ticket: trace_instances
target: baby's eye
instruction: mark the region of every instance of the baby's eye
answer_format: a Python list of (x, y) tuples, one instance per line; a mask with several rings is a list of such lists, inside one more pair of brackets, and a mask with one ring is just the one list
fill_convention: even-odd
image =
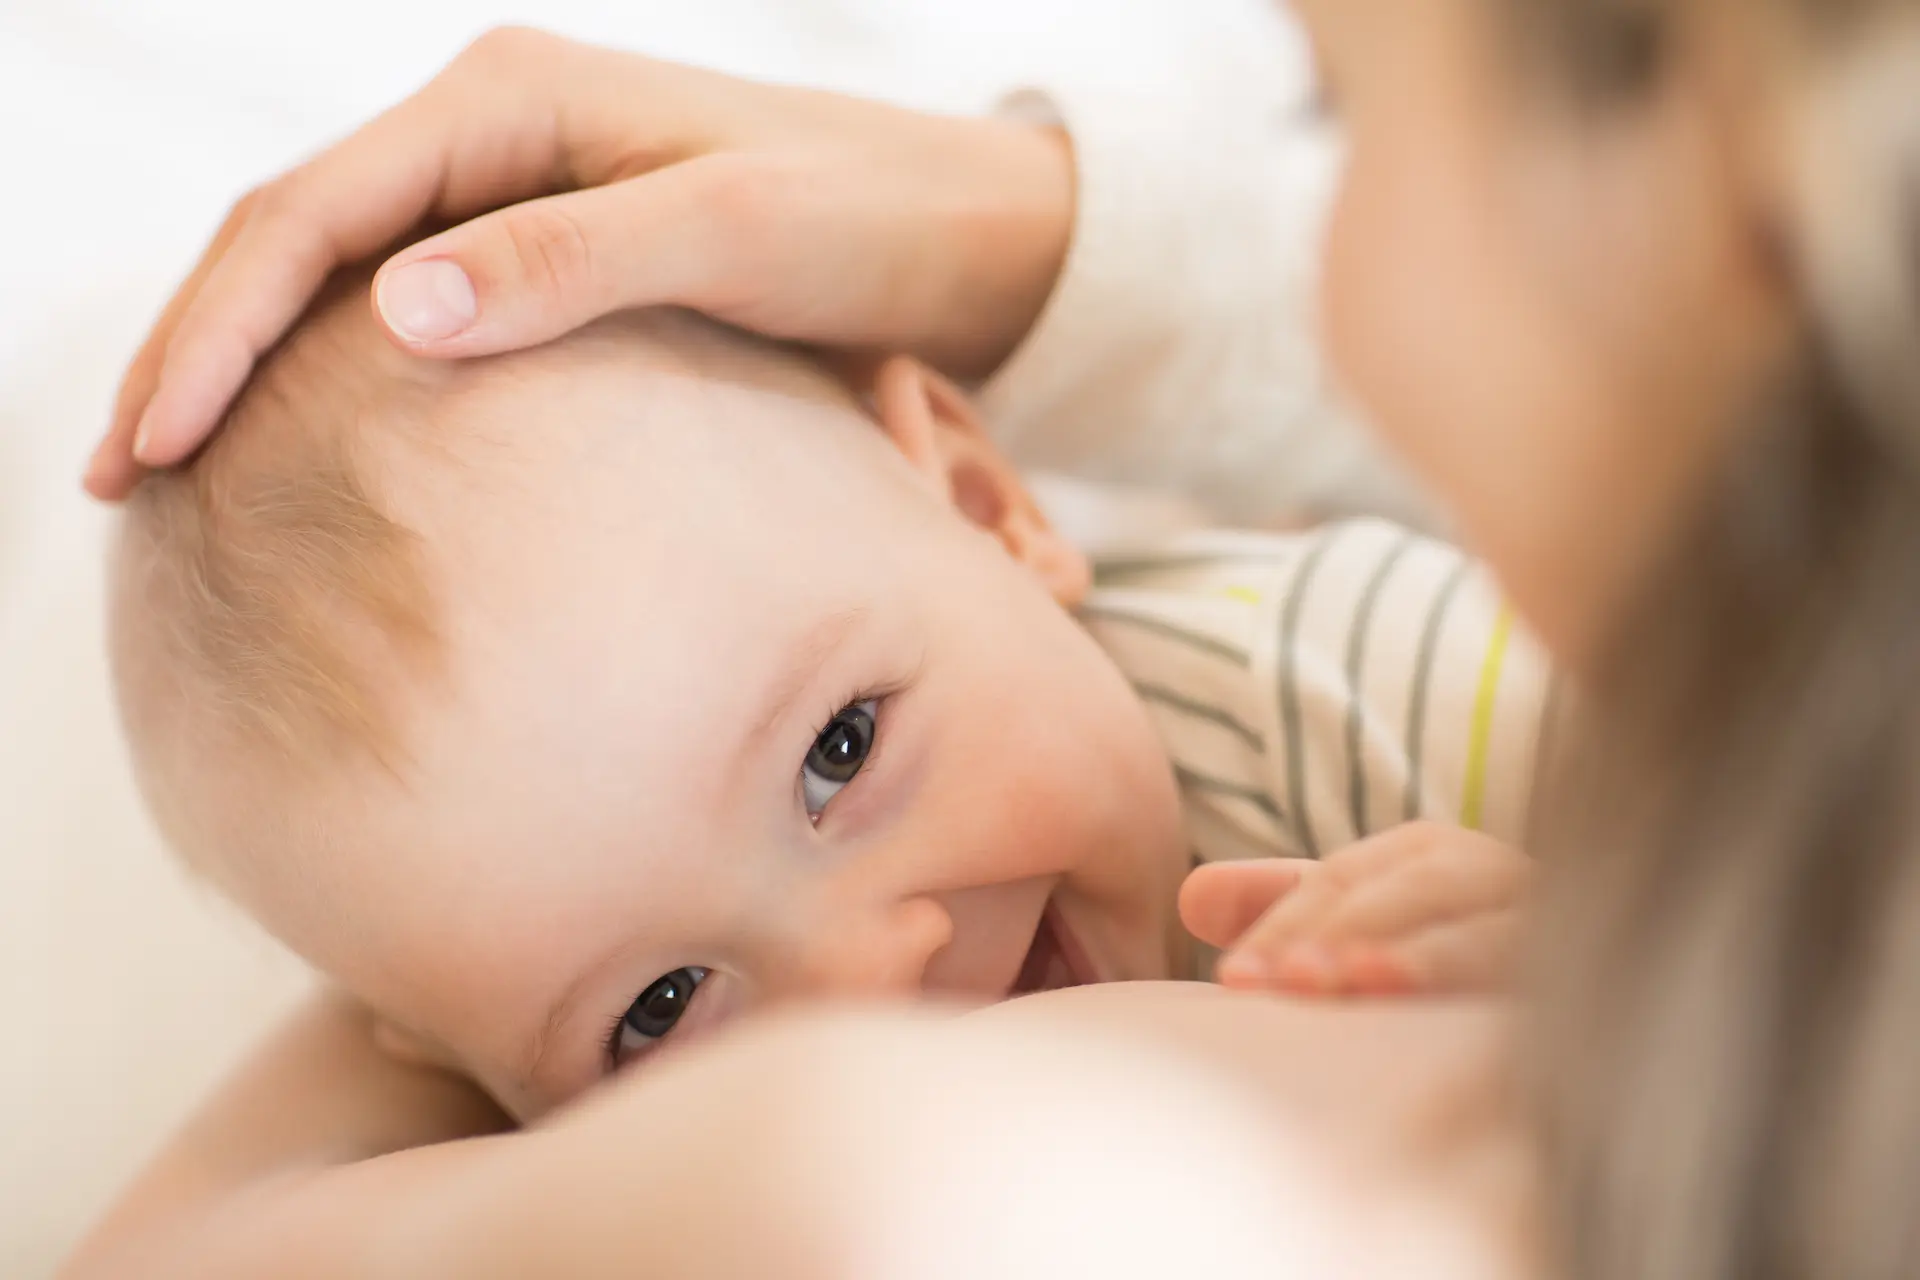
[(830, 800), (856, 776), (869, 756), (874, 741), (874, 717), (877, 711), (877, 701), (869, 700), (843, 709), (816, 738), (803, 763), (802, 790), (808, 814), (817, 819)]
[(609, 1055), (616, 1066), (643, 1052), (672, 1032), (685, 1014), (701, 984), (707, 979), (710, 970), (699, 967), (684, 967), (662, 976), (645, 989), (627, 1010), (615, 1030), (609, 1049)]

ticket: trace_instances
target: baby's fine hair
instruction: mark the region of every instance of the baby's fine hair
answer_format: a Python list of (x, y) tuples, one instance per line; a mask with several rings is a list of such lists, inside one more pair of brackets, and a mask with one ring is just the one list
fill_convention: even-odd
[[(357, 267), (337, 275), (289, 337), (260, 363), (206, 448), (182, 468), (148, 475), (128, 503), (113, 572), (112, 649), (122, 711), (137, 747), (158, 736), (213, 735), (254, 763), (299, 767), (370, 755), (390, 772), (404, 772), (408, 755), (399, 720), (407, 699), (444, 674), (443, 606), (430, 539), (409, 521), (423, 489), (486, 485), (481, 459), (503, 452), (510, 468), (514, 444), (477, 395), (509, 378), (566, 378), (568, 367), (599, 360), (638, 361), (709, 384), (772, 391), (779, 396), (852, 405), (848, 389), (805, 355), (682, 311), (662, 309), (614, 315), (538, 349), (475, 360), (429, 361), (404, 354), (378, 331), (368, 301), (371, 271)], [(510, 426), (540, 432), (540, 422)]]
[(439, 653), (438, 614), (418, 535), (400, 522), (380, 484), (381, 459), (395, 448), (446, 452), (443, 416), (429, 412), (452, 371), (409, 358), (389, 345), (375, 327), (366, 300), (367, 272), (337, 277), (289, 337), (260, 364), (207, 446), (183, 468), (148, 475), (128, 502), (114, 570), (115, 660), (126, 715), (191, 715), (202, 730), (222, 733), (240, 746), (303, 762), (358, 746), (391, 763), (399, 747), (389, 698), (395, 676), (429, 669)]

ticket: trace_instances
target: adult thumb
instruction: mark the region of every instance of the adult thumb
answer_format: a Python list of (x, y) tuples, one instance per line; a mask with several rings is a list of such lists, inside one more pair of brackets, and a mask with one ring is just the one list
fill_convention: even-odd
[(611, 184), (527, 201), (476, 218), (405, 249), (383, 264), (372, 285), (376, 314), (393, 341), (414, 354), (432, 357), (466, 357), (519, 349), (550, 341), (615, 310), (681, 302), (708, 293), (711, 275), (727, 267), (726, 243), (754, 233), (737, 215), (741, 168), (753, 159), (736, 153), (703, 157)]

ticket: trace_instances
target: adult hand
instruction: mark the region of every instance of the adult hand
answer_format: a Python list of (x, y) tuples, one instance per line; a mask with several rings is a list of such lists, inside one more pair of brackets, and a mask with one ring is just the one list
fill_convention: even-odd
[(419, 227), (472, 219), (395, 254), (374, 279), (375, 309), (392, 340), (421, 357), (463, 357), (537, 345), (614, 310), (649, 305), (683, 305), (771, 336), (836, 347), (908, 350), (963, 378), (990, 373), (1029, 330), (1060, 272), (1070, 234), (1074, 195), (1070, 147), (1061, 132), (1008, 121), (934, 116), (821, 92), (755, 84), (517, 28), (485, 35), (422, 90), (329, 150), (242, 198), (164, 312), (124, 378), (109, 432), (88, 470), (87, 488), (104, 499), (124, 496), (144, 467), (174, 465), (206, 439), (258, 358), (285, 334), (334, 268), (379, 253)]
[(1183, 886), (1179, 905), (1184, 924), (1201, 940), (1224, 951), (1216, 976), (1223, 985), (1302, 994), (1470, 993), (1496, 990), (1510, 978), (1534, 868), (1525, 854), (1481, 834), (1432, 823), (1403, 825), (1342, 850), (1317, 863), (1292, 858), (1213, 864), (1194, 871)]

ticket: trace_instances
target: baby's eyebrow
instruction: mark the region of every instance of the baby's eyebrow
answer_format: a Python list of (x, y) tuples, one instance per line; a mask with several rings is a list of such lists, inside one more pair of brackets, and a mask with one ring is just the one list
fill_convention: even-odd
[[(825, 615), (809, 626), (792, 645), (786, 664), (778, 669), (758, 702), (765, 711), (749, 725), (730, 756), (735, 777), (739, 775), (745, 759), (766, 734), (785, 722), (803, 695), (812, 687), (821, 668), (852, 632), (867, 620), (871, 612), (863, 606), (854, 606)], [(610, 952), (597, 958), (568, 984), (528, 1043), (519, 1079), (529, 1084), (537, 1080), (546, 1057), (593, 979), (622, 953), (632, 949), (632, 939), (622, 939)], [(797, 777), (801, 762), (793, 762)]]
[(854, 606), (824, 616), (809, 627), (793, 645), (787, 665), (776, 676), (760, 699), (764, 712), (750, 727), (736, 750), (736, 762), (769, 732), (785, 721), (798, 700), (813, 684), (820, 669), (851, 633), (869, 617), (866, 607)]

